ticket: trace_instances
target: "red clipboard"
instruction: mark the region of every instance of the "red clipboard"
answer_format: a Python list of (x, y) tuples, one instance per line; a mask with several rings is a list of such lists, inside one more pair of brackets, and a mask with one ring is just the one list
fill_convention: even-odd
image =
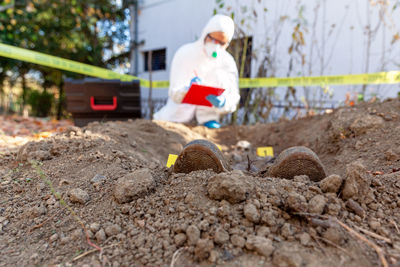
[(182, 103), (197, 105), (204, 106), (212, 107), (212, 104), (205, 97), (211, 94), (219, 96), (226, 90), (222, 88), (221, 88), (206, 86), (193, 83), (189, 89), (189, 90), (182, 101)]

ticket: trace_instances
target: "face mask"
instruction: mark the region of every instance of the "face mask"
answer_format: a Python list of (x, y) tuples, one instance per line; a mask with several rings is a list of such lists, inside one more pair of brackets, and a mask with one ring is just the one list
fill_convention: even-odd
[(207, 55), (212, 58), (216, 59), (220, 54), (222, 49), (220, 45), (218, 44), (210, 43), (206, 43), (205, 46), (205, 50)]

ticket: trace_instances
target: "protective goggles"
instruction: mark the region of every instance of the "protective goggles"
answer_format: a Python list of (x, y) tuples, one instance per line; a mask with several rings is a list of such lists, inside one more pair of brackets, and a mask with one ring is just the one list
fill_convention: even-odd
[(213, 37), (209, 34), (208, 33), (206, 37), (212, 40), (212, 42), (216, 44), (221, 44), (219, 45), (223, 46), (227, 44), (227, 42), (224, 42), (217, 39)]

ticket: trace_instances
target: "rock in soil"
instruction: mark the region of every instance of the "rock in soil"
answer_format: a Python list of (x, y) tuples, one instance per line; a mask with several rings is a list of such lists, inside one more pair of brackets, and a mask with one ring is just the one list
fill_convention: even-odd
[(186, 242), (186, 235), (183, 233), (178, 233), (180, 234), (175, 235), (174, 239), (176, 246), (180, 247), (181, 246)]
[(197, 243), (194, 252), (195, 257), (199, 260), (203, 260), (207, 259), (210, 255), (210, 253), (214, 247), (213, 241), (212, 241), (208, 239), (200, 239)]
[(186, 233), (189, 245), (195, 245), (200, 238), (200, 231), (195, 225), (191, 225), (186, 229)]
[(220, 228), (218, 229), (217, 229), (215, 234), (214, 241), (216, 244), (220, 244), (221, 245), (225, 243), (229, 240), (229, 236), (230, 237), (228, 232), (221, 228)]
[(323, 193), (337, 193), (341, 187), (343, 182), (343, 178), (341, 176), (333, 174), (327, 177), (320, 181), (320, 187)]
[(355, 201), (353, 199), (349, 199), (346, 203), (346, 205), (349, 209), (362, 218), (366, 217), (365, 216), (365, 212), (363, 208)]
[(288, 210), (294, 212), (306, 212), (307, 210), (307, 204), (306, 200), (304, 196), (294, 192), (291, 192), (286, 199), (285, 204)]
[(112, 224), (105, 227), (105, 232), (108, 237), (117, 235), (118, 234), (121, 232), (121, 228), (120, 226), (115, 224)]
[(235, 246), (240, 247), (238, 248), (243, 248), (245, 244), (246, 240), (242, 237), (238, 235), (235, 234), (231, 236), (231, 243)]
[(346, 177), (342, 193), (342, 198), (345, 200), (352, 198), (359, 201), (359, 202), (364, 203), (367, 195), (370, 190), (371, 178), (370, 174), (368, 174), (366, 169), (364, 165), (359, 162), (354, 162), (346, 165)]
[(106, 240), (106, 235), (104, 230), (102, 229), (100, 229), (95, 235), (96, 239), (98, 242), (102, 242)]
[(242, 201), (246, 200), (247, 196), (251, 194), (253, 187), (250, 181), (249, 182), (247, 177), (238, 172), (235, 171), (230, 173), (222, 173), (214, 176), (209, 179), (207, 187), (208, 193), (211, 199), (220, 200), (224, 199), (232, 203), (238, 203)]
[(322, 214), (326, 205), (326, 200), (324, 196), (322, 195), (315, 195), (309, 202), (308, 207), (308, 211), (311, 213), (318, 214)]
[(246, 218), (250, 221), (254, 223), (258, 223), (260, 219), (260, 214), (254, 204), (249, 203), (244, 206), (244, 214)]
[(248, 236), (246, 244), (246, 248), (250, 250), (254, 250), (258, 253), (263, 256), (268, 257), (272, 254), (275, 248), (274, 247), (271, 240), (264, 237), (256, 236)]
[(344, 240), (343, 233), (338, 228), (334, 227), (329, 227), (323, 234), (323, 238), (327, 239), (328, 240), (337, 245), (341, 245), (342, 241)]
[(135, 171), (119, 179), (116, 183), (114, 187), (114, 196), (117, 202), (121, 204), (129, 202), (137, 198), (142, 196), (151, 190), (155, 188), (155, 181), (152, 175), (150, 169), (144, 168)]
[(90, 198), (89, 194), (85, 191), (79, 188), (76, 188), (69, 191), (69, 197), (71, 201), (71, 202), (76, 203), (84, 204), (90, 200)]

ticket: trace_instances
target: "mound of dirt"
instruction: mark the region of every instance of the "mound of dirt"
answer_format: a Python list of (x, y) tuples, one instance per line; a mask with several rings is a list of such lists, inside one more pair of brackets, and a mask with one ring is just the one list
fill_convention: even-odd
[[(200, 126), (192, 127), (171, 123), (140, 120), (124, 122), (93, 123), (84, 128), (70, 127), (62, 133), (40, 141), (27, 143), (16, 152), (0, 154), (0, 266), (51, 266), (254, 266), (375, 266), (387, 263), (396, 265), (400, 259), (400, 197), (400, 101), (392, 99), (381, 103), (365, 104), (351, 108), (338, 109), (331, 114), (275, 123), (250, 126), (230, 126), (214, 131)], [(273, 146), (276, 155), (290, 146), (307, 146), (317, 154), (325, 166), (327, 177), (317, 183), (303, 174), (291, 180), (265, 176), (274, 158), (258, 158), (255, 151), (258, 146)], [(207, 139), (221, 146), (224, 155), (233, 167), (233, 171), (216, 174), (211, 170), (192, 172), (188, 174), (174, 173), (165, 166), (169, 154), (179, 154), (185, 144), (195, 139)]]

